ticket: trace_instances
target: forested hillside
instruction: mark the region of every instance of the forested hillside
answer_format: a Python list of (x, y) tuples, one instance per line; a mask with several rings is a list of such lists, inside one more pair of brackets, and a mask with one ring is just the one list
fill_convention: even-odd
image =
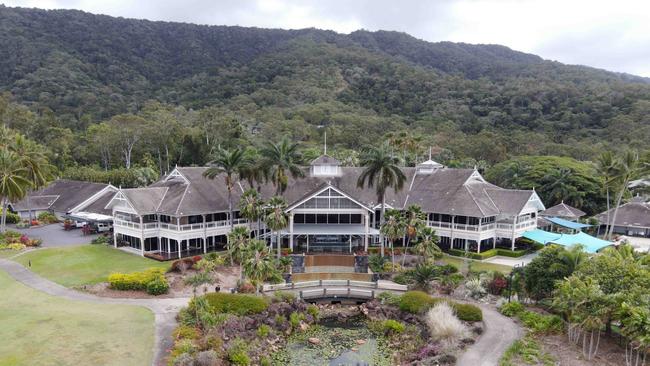
[(60, 170), (75, 166), (94, 165), (105, 168), (150, 166), (161, 173), (173, 165), (205, 164), (213, 146), (253, 146), (288, 135), (302, 143), (308, 157), (316, 155), (326, 130), (331, 151), (353, 165), (359, 148), (388, 138), (399, 150), (407, 165), (412, 163), (433, 145), (435, 158), (448, 165), (488, 167), (511, 157), (525, 155), (561, 155), (589, 161), (602, 149), (646, 148), (650, 137), (650, 83), (648, 79), (548, 61), (501, 46), (425, 42), (402, 33), (358, 31), (348, 35), (314, 29), (289, 31), (239, 27), (209, 26), (117, 18), (68, 10), (48, 11), (0, 6), (0, 109), (0, 121), (47, 146), (52, 160)]

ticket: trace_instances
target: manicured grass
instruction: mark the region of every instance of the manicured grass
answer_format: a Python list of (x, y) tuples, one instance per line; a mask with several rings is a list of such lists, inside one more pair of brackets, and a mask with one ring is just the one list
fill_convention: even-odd
[(93, 284), (106, 281), (109, 274), (116, 272), (134, 272), (153, 267), (168, 269), (170, 262), (160, 262), (129, 253), (110, 247), (102, 245), (82, 245), (68, 248), (49, 248), (37, 250), (17, 257), (16, 261), (26, 266), (31, 260), (31, 270), (40, 275), (64, 286), (71, 287)]
[[(489, 270), (498, 271), (504, 273), (510, 273), (512, 269), (511, 267), (497, 264), (489, 263), (485, 263), (478, 261), (468, 259), (472, 264), (471, 269), (478, 271), (491, 271)], [(445, 254), (441, 260), (447, 264), (453, 265), (460, 269), (462, 265), (463, 258), (453, 257)]]
[(13, 250), (5, 249), (1, 249), (0, 252), (0, 258), (7, 258), (17, 254), (21, 252)]
[(150, 365), (153, 355), (152, 349), (154, 341), (154, 316), (149, 310), (139, 307), (123, 305), (110, 305), (78, 302), (51, 296), (25, 286), (15, 281), (4, 272), (0, 271), (0, 340), (0, 366), (31, 365)]

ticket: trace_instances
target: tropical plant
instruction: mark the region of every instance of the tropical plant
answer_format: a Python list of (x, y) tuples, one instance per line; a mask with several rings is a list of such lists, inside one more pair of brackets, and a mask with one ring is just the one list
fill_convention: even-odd
[(442, 250), (437, 246), (438, 241), (438, 237), (435, 233), (435, 230), (429, 227), (425, 227), (420, 230), (417, 241), (418, 240), (414, 248), (415, 253), (425, 262), (431, 262), (435, 259), (442, 257)]
[(560, 251), (558, 256), (558, 260), (551, 264), (550, 270), (560, 273), (572, 274), (578, 267), (582, 263), (588, 259), (588, 254), (584, 251), (584, 247), (579, 244), (578, 245), (574, 245), (567, 249)]
[(195, 298), (197, 293), (197, 288), (203, 285), (214, 283), (214, 279), (210, 273), (206, 271), (200, 271), (185, 279), (185, 284), (192, 286), (193, 292)]
[(407, 273), (408, 277), (413, 280), (415, 287), (424, 291), (427, 291), (430, 287), (432, 281), (440, 278), (440, 271), (438, 266), (431, 264), (418, 263), (415, 268)]
[(390, 209), (386, 211), (385, 218), (381, 226), (380, 231), (391, 243), (391, 262), (394, 268), (395, 261), (394, 250), (394, 242), (398, 239), (404, 237), (406, 227), (400, 210)]
[(243, 278), (242, 263), (244, 259), (245, 250), (248, 243), (250, 241), (248, 228), (239, 226), (230, 232), (227, 237), (227, 253), (230, 258), (231, 266), (235, 262), (239, 264), (241, 277)]
[(644, 366), (646, 363), (646, 359), (650, 351), (650, 307), (634, 305), (624, 302), (618, 315), (621, 319), (621, 323), (622, 327), (621, 332), (628, 340), (625, 350), (626, 360), (626, 366)]
[(286, 212), (287, 204), (283, 197), (277, 196), (273, 196), (266, 204), (263, 220), (267, 228), (268, 228), (276, 233), (277, 243), (277, 257), (281, 258), (281, 230), (288, 226), (288, 216)]
[(426, 214), (422, 210), (420, 206), (416, 205), (411, 205), (407, 207), (404, 216), (404, 221), (406, 228), (406, 237), (405, 250), (404, 254), (402, 258), (402, 266), (404, 265), (409, 246), (412, 241), (417, 237), (419, 232), (426, 227)]
[[(636, 151), (627, 150), (620, 159), (614, 170), (614, 179), (617, 184), (617, 191), (613, 214), (611, 222), (614, 223), (617, 217), (619, 208), (621, 205), (623, 197), (628, 188), (629, 182), (648, 171), (648, 164), (642, 161)], [(614, 225), (610, 225), (609, 230), (606, 236), (610, 241), (613, 233)]]
[(596, 163), (596, 168), (599, 175), (601, 175), (603, 187), (606, 193), (606, 219), (605, 234), (609, 233), (610, 219), (610, 204), (611, 206), (610, 191), (616, 185), (614, 181), (618, 167), (618, 162), (614, 154), (610, 151), (606, 151), (598, 156)]
[(287, 189), (289, 175), (295, 178), (302, 177), (304, 173), (300, 165), (301, 160), (301, 156), (298, 150), (298, 144), (291, 142), (289, 138), (285, 136), (277, 143), (268, 142), (264, 148), (260, 152), (263, 157), (262, 164), (270, 177), (273, 184), (276, 188), (276, 194), (280, 195)]
[(32, 185), (27, 176), (29, 170), (22, 165), (20, 157), (13, 152), (5, 149), (0, 149), (0, 197), (2, 204), (2, 215), (0, 225), (0, 232), (5, 232), (6, 228), (6, 219), (8, 203), (20, 200), (25, 196), (27, 189)]
[[(25, 169), (25, 178), (31, 183), (27, 190), (26, 195), (31, 190), (37, 190), (45, 186), (52, 177), (51, 172), (53, 168), (48, 162), (44, 152), (43, 148), (20, 134), (16, 134), (14, 140), (8, 145), (9, 149), (19, 157), (20, 163)], [(29, 220), (32, 221), (32, 211), (30, 205), (29, 196), (27, 202), (29, 213)]]
[(425, 322), (429, 329), (432, 339), (436, 341), (443, 341), (452, 343), (464, 337), (467, 333), (467, 328), (456, 316), (452, 307), (448, 303), (443, 301), (438, 303), (427, 312), (425, 318)]
[(253, 188), (249, 188), (241, 195), (239, 203), (239, 209), (242, 216), (248, 220), (251, 227), (251, 231), (253, 231), (253, 223), (257, 222), (257, 229), (254, 236), (258, 239), (261, 231), (261, 218), (264, 212), (264, 203), (259, 192)]
[(271, 257), (264, 241), (253, 239), (250, 242), (246, 250), (245, 258), (243, 264), (243, 269), (245, 274), (255, 286), (256, 292), (259, 291), (259, 286), (269, 274), (275, 272), (276, 270), (274, 262)]
[(234, 229), (233, 204), (232, 199), (232, 191), (234, 187), (236, 176), (241, 177), (244, 170), (249, 163), (247, 156), (243, 150), (238, 148), (231, 150), (227, 150), (222, 148), (218, 148), (215, 155), (215, 159), (210, 162), (209, 167), (203, 174), (206, 177), (210, 179), (214, 179), (223, 174), (228, 194), (228, 198), (229, 216), (231, 231)]
[[(402, 190), (406, 177), (398, 165), (398, 160), (393, 154), (389, 145), (385, 143), (378, 147), (374, 147), (364, 150), (360, 162), (364, 168), (361, 173), (357, 181), (357, 186), (361, 188), (365, 187), (374, 188), (381, 206), (380, 228), (385, 220), (385, 198), (386, 192), (389, 188), (393, 188), (396, 192)], [(381, 251), (381, 255), (384, 256), (384, 245), (383, 234), (380, 233)]]

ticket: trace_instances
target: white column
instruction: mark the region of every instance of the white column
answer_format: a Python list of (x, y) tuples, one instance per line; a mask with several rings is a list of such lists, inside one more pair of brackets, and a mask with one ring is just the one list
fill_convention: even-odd
[(207, 234), (206, 215), (204, 214), (202, 215), (203, 237), (203, 253), (206, 254), (207, 252)]
[(514, 251), (515, 249), (515, 233), (517, 221), (517, 216), (514, 216), (513, 218), (512, 231), (511, 246), (511, 250)]
[(454, 248), (454, 225), (455, 217), (453, 214), (451, 218), (450, 231), (450, 241), (451, 239), (450, 246), (453, 250)]
[(364, 251), (368, 251), (369, 230), (369, 215), (367, 212), (364, 216)]
[[(181, 246), (182, 240), (178, 240), (177, 238), (176, 242), (177, 240), (178, 257), (180, 260), (181, 256)], [(176, 217), (177, 226), (177, 230), (180, 234), (180, 217)]]
[(306, 237), (307, 237), (306, 242), (307, 250), (307, 254), (309, 251), (309, 234), (307, 234)]
[(349, 250), (351, 254), (352, 252), (352, 235), (349, 235)]
[(290, 252), (293, 252), (293, 246), (294, 238), (293, 234), (294, 224), (294, 215), (292, 211), (289, 216), (289, 244)]
[(143, 218), (140, 214), (139, 218), (141, 235), (140, 237), (141, 243), (141, 256), (144, 256), (145, 239), (144, 238), (144, 229)]

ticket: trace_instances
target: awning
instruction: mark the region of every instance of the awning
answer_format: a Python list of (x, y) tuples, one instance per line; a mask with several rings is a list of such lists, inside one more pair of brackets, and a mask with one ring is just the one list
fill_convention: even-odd
[(553, 233), (538, 229), (523, 232), (522, 236), (526, 238), (545, 245), (550, 243), (565, 246), (567, 247), (575, 245), (582, 245), (587, 253), (595, 253), (605, 247), (613, 245), (613, 243), (592, 236), (582, 232), (579, 232), (575, 234), (565, 234)]
[(580, 223), (571, 221), (556, 217), (547, 217), (545, 219), (557, 225), (568, 228), (578, 230), (589, 227), (591, 227), (591, 225), (585, 224)]
[(545, 245), (546, 244), (560, 238), (562, 234), (548, 232), (543, 230), (537, 229), (527, 231), (522, 234), (522, 236), (533, 241), (540, 243)]
[(85, 222), (112, 222), (113, 218), (112, 216), (95, 213), (87, 212), (75, 212), (75, 213), (65, 215), (69, 218), (76, 221)]

